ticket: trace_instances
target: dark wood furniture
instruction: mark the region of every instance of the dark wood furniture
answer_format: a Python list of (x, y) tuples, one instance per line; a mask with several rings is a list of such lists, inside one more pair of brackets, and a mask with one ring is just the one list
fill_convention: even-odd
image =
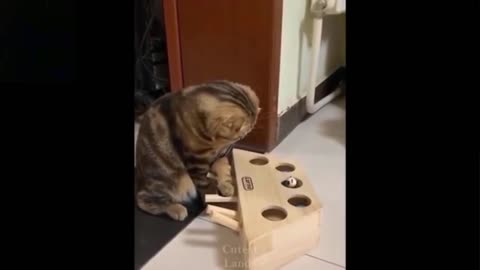
[(262, 110), (256, 127), (249, 136), (239, 143), (240, 147), (254, 151), (265, 152), (270, 151), (276, 144), (278, 136), (278, 124), (277, 107), (279, 75), (282, 10), (282, 0), (163, 0), (163, 5), (168, 48), (169, 67), (171, 86), (172, 91), (177, 91), (189, 85), (200, 83), (211, 80), (226, 79), (250, 85), (259, 96)]

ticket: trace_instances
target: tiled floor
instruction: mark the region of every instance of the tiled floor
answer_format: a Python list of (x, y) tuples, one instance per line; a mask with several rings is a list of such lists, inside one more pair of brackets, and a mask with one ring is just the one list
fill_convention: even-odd
[[(272, 153), (276, 155), (286, 155), (302, 163), (324, 207), (321, 228), (321, 238), (319, 246), (299, 259), (292, 262), (281, 269), (304, 269), (340, 270), (346, 267), (345, 258), (345, 98), (342, 97), (327, 105), (296, 128)], [(191, 223), (143, 267), (143, 270), (163, 269), (230, 269), (239, 268), (240, 263), (239, 254), (235, 254), (235, 247), (238, 247), (238, 237), (230, 230), (212, 223), (204, 217), (198, 217)]]

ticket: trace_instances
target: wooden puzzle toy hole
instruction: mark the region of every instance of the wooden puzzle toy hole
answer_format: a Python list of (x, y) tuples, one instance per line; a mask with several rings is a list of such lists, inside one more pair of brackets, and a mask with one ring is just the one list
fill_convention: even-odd
[(306, 207), (310, 205), (311, 203), (311, 199), (304, 195), (298, 195), (291, 197), (288, 201), (290, 204), (296, 207)]
[(279, 221), (284, 219), (287, 217), (287, 213), (283, 208), (279, 207), (269, 207), (262, 212), (262, 216), (267, 219), (273, 221)]
[(295, 166), (291, 164), (285, 163), (283, 163), (279, 165), (276, 167), (276, 171), (277, 170), (281, 172), (293, 172), (295, 170)]
[[(266, 156), (256, 153), (238, 149), (233, 149), (232, 177), (236, 188), (233, 197), (221, 197), (213, 190), (204, 195), (207, 206), (205, 211), (212, 221), (238, 233), (239, 243), (242, 247), (243, 261), (240, 267), (251, 270), (279, 269), (284, 265), (302, 256), (319, 245), (320, 229), (319, 223), (322, 205), (301, 165), (288, 160), (280, 160), (273, 155)], [(288, 180), (287, 187), (281, 182)]]
[(292, 176), (291, 176), (285, 180), (282, 181), (281, 184), (286, 187), (289, 188), (298, 188), (302, 186), (303, 184), (302, 180), (299, 179)]
[(250, 160), (251, 165), (252, 164), (257, 165), (265, 165), (269, 163), (267, 162), (269, 162), (267, 158), (263, 157), (257, 157)]

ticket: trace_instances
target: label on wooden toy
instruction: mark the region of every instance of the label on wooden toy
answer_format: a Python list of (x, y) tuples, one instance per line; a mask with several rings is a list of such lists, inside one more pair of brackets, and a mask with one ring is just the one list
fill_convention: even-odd
[(242, 182), (242, 183), (244, 190), (249, 191), (253, 190), (254, 188), (253, 181), (251, 177), (245, 176), (241, 178)]

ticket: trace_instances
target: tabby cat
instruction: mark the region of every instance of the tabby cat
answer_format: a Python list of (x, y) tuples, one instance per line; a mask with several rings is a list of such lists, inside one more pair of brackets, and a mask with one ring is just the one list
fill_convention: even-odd
[[(220, 158), (224, 158), (231, 150), (235, 142), (245, 137), (254, 127), (259, 111), (259, 100), (254, 91), (248, 86), (228, 81), (215, 81), (193, 86), (178, 92), (170, 93), (157, 99), (145, 113), (141, 122), (137, 139), (136, 160), (136, 201), (139, 208), (151, 214), (156, 215), (165, 213), (175, 220), (184, 220), (188, 214), (184, 205), (197, 197), (197, 187), (203, 187), (210, 184), (207, 174), (210, 170), (213, 163)], [(225, 196), (233, 196), (234, 189), (231, 180), (218, 180), (217, 187), (221, 194)]]

